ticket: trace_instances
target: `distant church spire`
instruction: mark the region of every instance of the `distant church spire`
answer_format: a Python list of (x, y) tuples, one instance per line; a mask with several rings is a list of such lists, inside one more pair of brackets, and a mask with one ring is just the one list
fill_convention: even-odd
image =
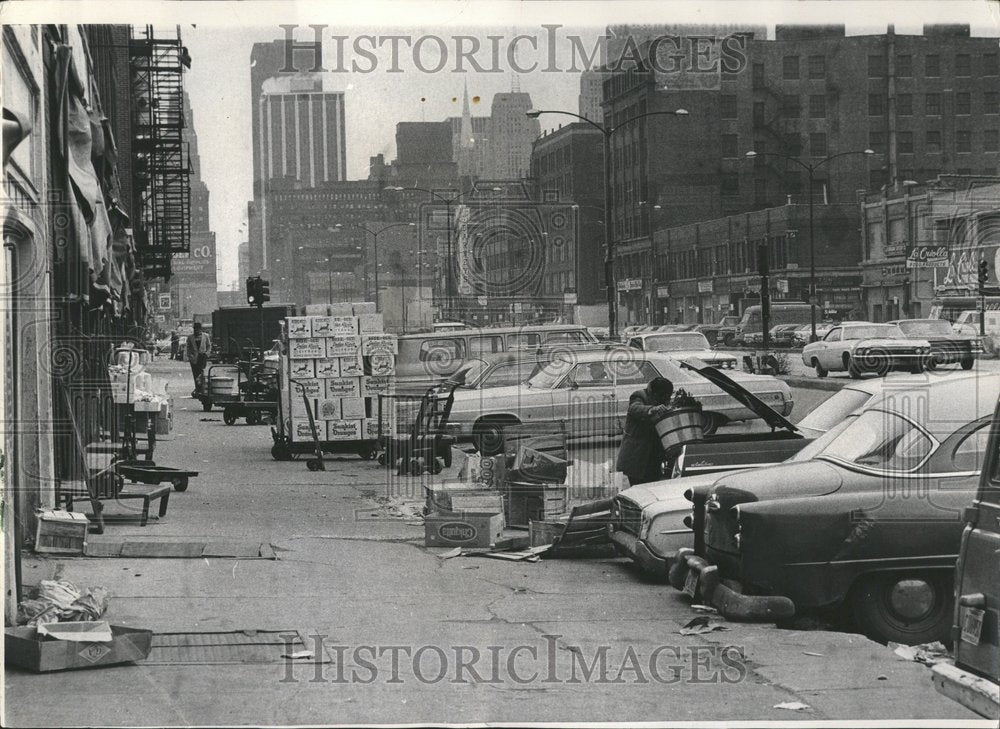
[(468, 90), (466, 80), (464, 88), (464, 92), (462, 118), (460, 128), (460, 136), (459, 145), (461, 149), (471, 149), (474, 145), (473, 132)]

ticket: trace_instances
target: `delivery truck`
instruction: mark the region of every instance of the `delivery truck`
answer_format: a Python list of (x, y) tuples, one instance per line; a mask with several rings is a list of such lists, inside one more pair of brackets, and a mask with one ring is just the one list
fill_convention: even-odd
[(254, 358), (260, 351), (262, 345), (265, 352), (271, 348), (274, 341), (280, 338), (281, 322), (288, 316), (295, 316), (295, 304), (269, 303), (260, 308), (248, 306), (223, 306), (212, 313), (213, 361), (229, 363)]

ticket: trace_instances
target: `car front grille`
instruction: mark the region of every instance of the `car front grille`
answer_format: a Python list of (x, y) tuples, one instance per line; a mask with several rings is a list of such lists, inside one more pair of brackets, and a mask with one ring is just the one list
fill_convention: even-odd
[(615, 497), (615, 514), (617, 518), (617, 528), (630, 533), (638, 537), (640, 531), (642, 518), (642, 510), (639, 506), (627, 499), (622, 497)]

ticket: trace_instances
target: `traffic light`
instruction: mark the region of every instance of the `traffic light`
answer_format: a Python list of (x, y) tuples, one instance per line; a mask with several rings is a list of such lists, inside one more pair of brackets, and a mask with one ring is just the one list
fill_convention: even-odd
[(989, 264), (985, 259), (981, 259), (978, 264), (978, 281), (980, 288), (983, 288), (987, 283), (989, 276)]
[(270, 293), (269, 281), (258, 277), (257, 282), (258, 306), (261, 306), (271, 300)]
[(248, 277), (246, 280), (246, 295), (247, 303), (252, 306), (257, 305), (260, 299), (259, 283), (262, 280), (258, 277)]

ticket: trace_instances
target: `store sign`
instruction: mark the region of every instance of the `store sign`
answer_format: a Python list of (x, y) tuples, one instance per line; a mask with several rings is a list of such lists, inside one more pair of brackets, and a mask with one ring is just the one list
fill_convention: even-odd
[(627, 292), (641, 290), (643, 282), (641, 278), (634, 278), (630, 279), (625, 279), (617, 281), (617, 290)]
[(577, 295), (575, 291), (573, 292), (564, 292), (564, 303), (568, 305), (575, 305), (577, 302)]
[(669, 285), (661, 285), (656, 288), (656, 294), (658, 298), (669, 298)]
[(883, 278), (889, 278), (901, 276), (905, 276), (907, 272), (906, 266), (902, 264), (892, 264), (894, 265), (883, 266), (881, 269), (881, 274)]
[(776, 283), (777, 291), (783, 294), (789, 294), (789, 283), (787, 279), (777, 279)]
[(714, 287), (712, 280), (699, 280), (697, 283), (697, 289), (698, 293), (713, 293)]
[(917, 246), (912, 249), (907, 257), (906, 266), (909, 269), (917, 269), (928, 268), (947, 267), (949, 262), (949, 248), (946, 246)]
[(171, 261), (172, 276), (177, 278), (182, 282), (187, 282), (193, 280), (216, 280), (216, 255), (214, 233), (194, 233), (191, 237), (189, 253), (174, 254)]
[(886, 257), (901, 256), (906, 254), (907, 246), (906, 242), (899, 242), (901, 243), (887, 244), (884, 249), (884, 254)]
[(169, 310), (171, 307), (171, 293), (162, 293), (158, 295), (158, 309), (163, 310)]

